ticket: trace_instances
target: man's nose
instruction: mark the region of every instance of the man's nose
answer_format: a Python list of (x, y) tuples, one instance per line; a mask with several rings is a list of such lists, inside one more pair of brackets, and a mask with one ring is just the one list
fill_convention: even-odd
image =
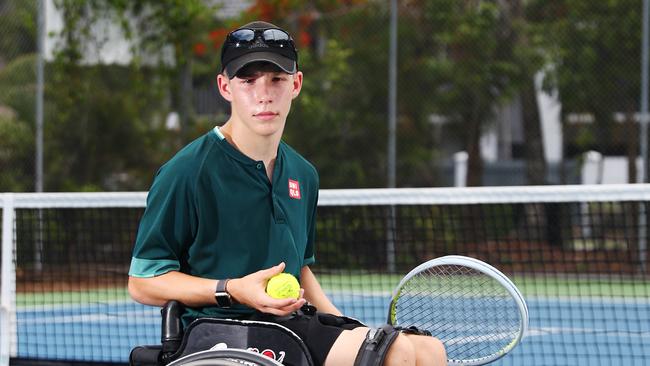
[(271, 103), (273, 100), (271, 84), (271, 79), (265, 76), (260, 78), (256, 84), (256, 92), (257, 98), (259, 103)]

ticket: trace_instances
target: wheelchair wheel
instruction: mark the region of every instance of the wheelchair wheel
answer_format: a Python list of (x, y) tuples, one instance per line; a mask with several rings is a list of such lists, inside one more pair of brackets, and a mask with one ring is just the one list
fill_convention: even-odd
[(239, 366), (243, 365), (254, 366), (282, 366), (282, 364), (270, 358), (255, 352), (242, 349), (229, 348), (231, 349), (208, 350), (194, 353), (178, 359), (168, 364), (167, 366)]

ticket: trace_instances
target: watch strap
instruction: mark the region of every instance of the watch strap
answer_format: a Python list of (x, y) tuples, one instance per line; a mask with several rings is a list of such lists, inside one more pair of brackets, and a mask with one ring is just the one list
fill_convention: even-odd
[(215, 299), (219, 307), (225, 307), (223, 308), (231, 307), (232, 303), (230, 295), (226, 290), (226, 286), (230, 279), (225, 279), (219, 280), (217, 282), (215, 293)]

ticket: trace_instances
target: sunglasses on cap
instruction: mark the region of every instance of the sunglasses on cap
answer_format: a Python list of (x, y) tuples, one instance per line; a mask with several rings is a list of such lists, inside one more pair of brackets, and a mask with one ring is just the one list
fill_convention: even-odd
[(258, 29), (240, 28), (228, 34), (225, 45), (226, 47), (239, 48), (248, 48), (255, 45), (258, 39), (268, 46), (279, 48), (284, 48), (291, 51), (292, 53), (297, 54), (294, 43), (289, 34), (282, 30), (274, 28), (268, 29)]

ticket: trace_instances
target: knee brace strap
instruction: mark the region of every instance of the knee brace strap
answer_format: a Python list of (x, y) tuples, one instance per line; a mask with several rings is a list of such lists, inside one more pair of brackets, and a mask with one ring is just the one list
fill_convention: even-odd
[(399, 334), (399, 333), (392, 325), (385, 325), (379, 328), (371, 328), (362, 344), (355, 360), (354, 366), (382, 366), (389, 348)]

